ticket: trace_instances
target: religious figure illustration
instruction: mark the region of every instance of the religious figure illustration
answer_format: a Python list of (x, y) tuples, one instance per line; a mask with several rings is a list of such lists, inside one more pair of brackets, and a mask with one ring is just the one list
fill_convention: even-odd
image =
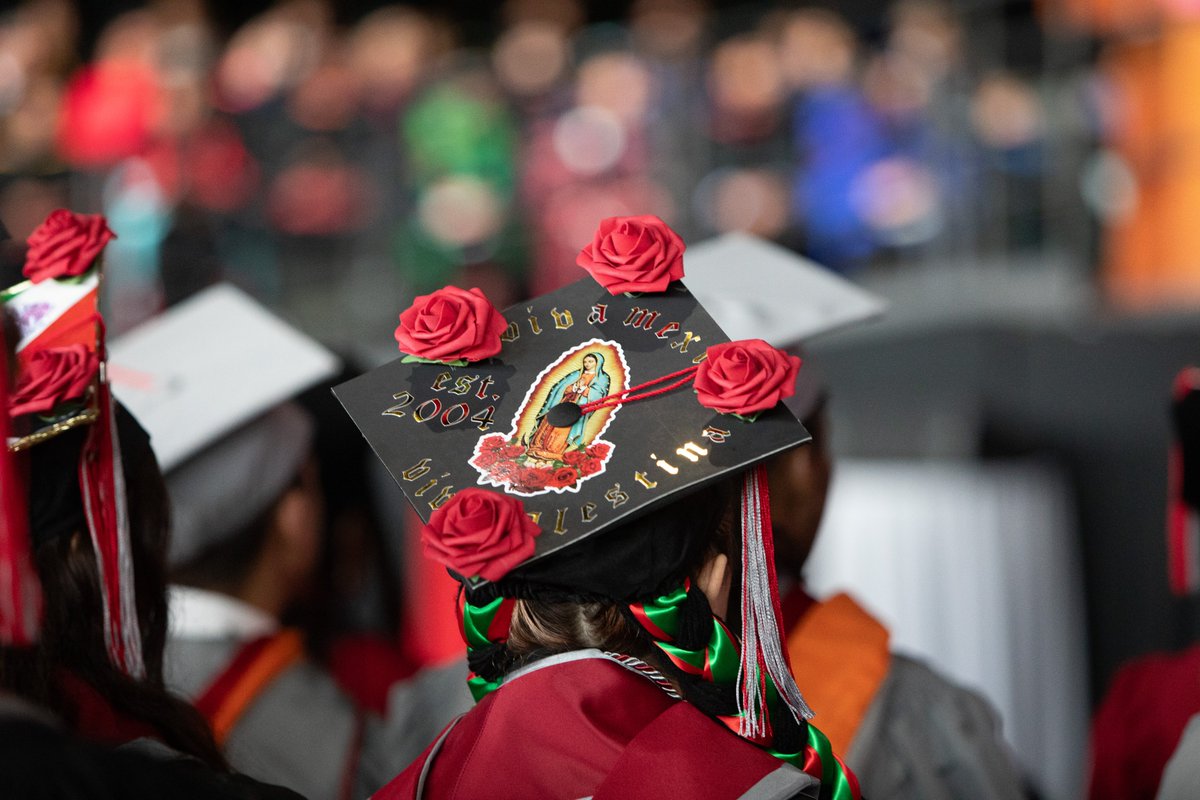
[(584, 430), (591, 413), (584, 414), (569, 428), (554, 427), (547, 418), (549, 410), (562, 403), (567, 402), (582, 406), (605, 396), (609, 393), (610, 377), (604, 370), (604, 356), (596, 352), (589, 352), (583, 356), (581, 367), (557, 382), (536, 416), (539, 425), (528, 437), (525, 443), (527, 456), (547, 462), (561, 461), (569, 448), (581, 449), (586, 447)]
[(514, 417), (509, 434), (491, 434), (481, 437), (470, 462), (480, 474), (480, 484), (503, 487), (507, 491), (527, 496), (549, 492), (577, 491), (583, 481), (603, 471), (612, 451), (612, 444), (600, 438), (618, 408), (610, 405), (582, 414), (568, 425), (554, 425), (551, 410), (564, 403), (582, 406), (623, 390), (628, 384), (628, 370), (620, 344), (594, 339), (566, 352), (538, 375)]

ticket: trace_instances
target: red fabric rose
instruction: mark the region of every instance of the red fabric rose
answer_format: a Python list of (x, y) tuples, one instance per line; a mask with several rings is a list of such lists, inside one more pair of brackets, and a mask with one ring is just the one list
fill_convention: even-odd
[(510, 459), (517, 458), (525, 453), (525, 448), (520, 445), (514, 444), (507, 444), (499, 451), (502, 456)]
[(45, 221), (34, 230), (27, 240), (28, 248), (23, 274), (37, 284), (46, 279), (79, 276), (87, 271), (105, 246), (115, 236), (108, 227), (103, 216), (77, 214), (61, 208), (50, 214)]
[(535, 538), (542, 531), (526, 514), (521, 500), (497, 492), (470, 487), (461, 491), (433, 513), (421, 533), (426, 556), (448, 566), (466, 577), (480, 576), (492, 582), (534, 554)]
[(590, 458), (589, 454), (583, 450), (570, 450), (564, 454), (563, 459), (564, 463), (574, 467), (578, 466)]
[(22, 366), (13, 394), (9, 412), (11, 416), (33, 413), (46, 413), (52, 411), (61, 402), (82, 397), (96, 373), (99, 365), (98, 355), (82, 343), (63, 347), (49, 348), (35, 352)]
[(574, 485), (578, 479), (578, 474), (574, 468), (565, 466), (554, 470), (549, 479), (549, 485), (556, 488), (565, 488)]
[(401, 352), (423, 359), (445, 362), (460, 360), (477, 361), (496, 355), (501, 349), (500, 335), (507, 327), (507, 322), (478, 288), (467, 290), (451, 286), (415, 298), (413, 304), (398, 316), (400, 323), (394, 333)]
[(657, 216), (643, 215), (628, 217), (610, 217), (601, 221), (592, 243), (583, 248), (576, 260), (577, 264), (589, 272), (596, 281), (614, 295), (624, 292), (660, 292), (665, 290), (670, 282), (683, 277), (683, 254), (685, 246), (681, 238)]
[(753, 339), (724, 343), (709, 347), (706, 352), (707, 356), (700, 364), (695, 376), (694, 385), (699, 402), (704, 406), (722, 413), (732, 413), (746, 416), (774, 407), (779, 401), (794, 394), (796, 377), (801, 364), (799, 357), (786, 354), (761, 339)]

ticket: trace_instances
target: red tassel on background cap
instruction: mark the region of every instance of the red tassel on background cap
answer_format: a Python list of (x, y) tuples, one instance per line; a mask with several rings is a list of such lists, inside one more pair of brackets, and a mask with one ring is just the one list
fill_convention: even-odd
[(1178, 596), (1185, 596), (1200, 591), (1200, 501), (1194, 486), (1200, 479), (1200, 369), (1189, 367), (1176, 374), (1173, 391), (1173, 408), (1174, 436), (1169, 453), (1168, 476), (1167, 543), (1168, 578), (1171, 591)]
[(102, 369), (99, 391), (99, 417), (89, 432), (79, 463), (79, 481), (101, 581), (106, 643), (112, 662), (133, 677), (142, 678), (145, 673), (135, 599), (133, 568), (123, 469), (110, 388)]
[[(17, 471), (13, 454), (5, 446), (0, 448), (0, 554), (0, 644), (22, 646), (32, 644), (36, 639), (42, 608), (41, 588), (31, 559), (27, 505), (21, 477)], [(8, 410), (10, 398), (9, 373), (2, 330), (0, 333), (0, 433), (6, 442), (12, 433)]]

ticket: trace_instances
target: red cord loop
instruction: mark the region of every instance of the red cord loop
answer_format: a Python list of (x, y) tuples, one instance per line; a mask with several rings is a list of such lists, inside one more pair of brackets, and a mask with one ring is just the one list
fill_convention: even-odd
[[(666, 393), (685, 385), (692, 381), (699, 366), (695, 365), (673, 373), (656, 378), (626, 389), (619, 393), (607, 396), (580, 406), (580, 414), (587, 414), (602, 408), (645, 399)], [(673, 383), (648, 392), (642, 391), (649, 387), (668, 381), (677, 378)], [(643, 392), (639, 394), (631, 394), (639, 391)]]

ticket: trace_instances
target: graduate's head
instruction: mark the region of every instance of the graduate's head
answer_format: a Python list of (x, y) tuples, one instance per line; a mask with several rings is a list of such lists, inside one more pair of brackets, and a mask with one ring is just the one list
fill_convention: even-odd
[(336, 371), (337, 359), (320, 345), (280, 321), (246, 295), (226, 284), (202, 291), (112, 343), (113, 385), (151, 432), (166, 477), (173, 519), (168, 558), (174, 580), (252, 600), (271, 613), (280, 613), (307, 590), (319, 554), (323, 532), (323, 502), (314, 460), (314, 422), (310, 413), (288, 399)]
[(596, 538), (548, 558), (545, 563), (514, 572), (497, 591), (516, 598), (506, 647), (513, 668), (545, 655), (589, 647), (655, 659), (653, 644), (625, 608), (631, 599), (655, 596), (690, 581), (708, 612), (737, 626), (741, 621), (730, 617), (729, 593), (740, 548), (740, 533), (736, 530), (739, 482), (737, 476), (719, 481), (707, 489), (636, 518)]
[[(32, 563), (40, 588), (41, 619), (34, 642), (0, 650), (0, 681), (6, 689), (51, 709), (68, 724), (75, 724), (80, 707), (77, 693), (65, 690), (64, 675), (91, 689), (117, 713), (152, 727), (168, 744), (219, 767), (225, 763), (196, 711), (168, 694), (162, 684), (162, 654), (167, 624), (164, 563), (168, 518), (165, 486), (146, 432), (123, 406), (111, 397), (105, 361), (105, 339), (96, 306), (100, 280), (98, 255), (111, 233), (102, 219), (57, 211), (29, 238), (22, 281), (5, 290), (5, 364), (11, 364), (12, 389), (2, 408), (4, 437), (21, 481), (8, 471), (5, 502), (21, 505)], [(26, 488), (22, 496), (13, 499), (10, 488), (19, 483)], [(12, 612), (11, 593), (5, 611)]]
[(827, 393), (810, 364), (806, 364), (806, 373), (799, 380), (796, 394), (785, 402), (814, 438), (808, 446), (787, 451), (772, 457), (767, 463), (772, 519), (775, 537), (775, 556), (780, 569), (785, 573), (798, 574), (805, 563), (815, 542), (824, 513), (833, 467), (829, 436), (830, 424), (826, 409)]
[[(22, 453), (28, 468), (30, 533), (35, 563), (43, 589), (45, 609), (40, 641), (53, 663), (88, 674), (104, 668), (110, 660), (105, 645), (102, 587), (96, 554), (92, 545), (77, 465), (90, 430), (78, 427)], [(162, 653), (167, 625), (164, 566), (169, 516), (165, 486), (146, 432), (122, 406), (115, 413), (127, 516), (136, 608), (147, 678), (153, 683), (162, 683)]]
[(314, 424), (310, 414), (294, 402), (278, 406), (227, 435), (174, 468), (167, 477), (172, 509), (170, 560), (172, 577), (177, 582), (241, 597), (254, 597), (267, 579), (283, 591), (279, 604), (299, 599), (312, 578), (320, 550), (323, 520), (323, 499), (313, 450)]
[(689, 250), (688, 285), (730, 337), (760, 337), (806, 360), (792, 396), (783, 401), (812, 436), (811, 444), (775, 455), (767, 461), (776, 560), (782, 570), (798, 574), (808, 557), (822, 521), (832, 470), (829, 417), (827, 413), (828, 388), (819, 370), (803, 351), (812, 339), (857, 324), (883, 313), (883, 301), (814, 262), (771, 243), (742, 234), (729, 234)]
[[(808, 442), (808, 434), (781, 401), (792, 395), (800, 360), (758, 339), (731, 342), (680, 279), (683, 243), (656, 218), (606, 219), (578, 262), (594, 276), (499, 314), (479, 295), (452, 288), (423, 298), (401, 314), (396, 336), (405, 356), (333, 390), (426, 523), (421, 533), (426, 554), (446, 565), (463, 584), (463, 622), (476, 697), (494, 690), (507, 672), (543, 654), (587, 647), (629, 652), (667, 674), (685, 698), (757, 741), (794, 745), (807, 710), (786, 665), (779, 637), (764, 461), (773, 455)], [(606, 373), (602, 392), (556, 403), (566, 377), (593, 362)], [(556, 438), (548, 427), (570, 432), (564, 449), (530, 448), (529, 441)], [(740, 647), (738, 628), (751, 645)]]

